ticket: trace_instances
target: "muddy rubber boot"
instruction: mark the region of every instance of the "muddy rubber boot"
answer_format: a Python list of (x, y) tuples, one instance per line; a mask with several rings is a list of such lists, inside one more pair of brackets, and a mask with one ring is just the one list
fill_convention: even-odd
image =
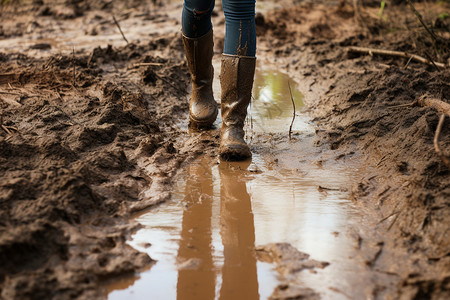
[(196, 129), (210, 128), (216, 119), (218, 112), (217, 102), (214, 100), (212, 88), (213, 74), (214, 70), (212, 65), (213, 49), (213, 31), (212, 29), (206, 34), (199, 38), (188, 38), (183, 33), (183, 42), (188, 65), (191, 75), (192, 87), (192, 91), (190, 99), (189, 120), (189, 127)]
[(220, 131), (220, 146), (219, 151), (222, 159), (231, 161), (244, 160), (251, 157), (251, 153), (249, 148), (244, 139), (244, 124), (247, 113), (247, 108), (251, 100), (252, 90), (255, 69), (256, 57), (251, 57), (228, 55), (223, 54), (222, 59), (220, 79), (222, 93), (221, 96), (221, 105), (222, 123)]

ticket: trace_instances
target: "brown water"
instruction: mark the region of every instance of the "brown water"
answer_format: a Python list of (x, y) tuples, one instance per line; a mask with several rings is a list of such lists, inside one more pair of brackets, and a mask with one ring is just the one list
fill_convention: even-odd
[[(364, 297), (364, 284), (356, 288), (355, 284), (365, 280), (364, 270), (357, 264), (353, 256), (354, 242), (347, 232), (350, 225), (361, 222), (362, 218), (350, 200), (348, 190), (358, 170), (356, 163), (350, 161), (345, 165), (326, 159), (334, 155), (314, 146), (314, 130), (305, 114), (299, 114), (294, 124), (295, 139), (289, 142), (286, 138), (273, 144), (273, 148), (262, 151), (255, 151), (251, 162), (232, 163), (219, 161), (215, 158), (205, 157), (188, 166), (179, 177), (170, 202), (137, 217), (143, 228), (133, 236), (129, 244), (159, 261), (149, 270), (109, 286), (109, 299), (267, 299), (279, 283), (287, 280), (280, 277), (272, 264), (257, 261), (254, 250), (256, 246), (279, 242), (288, 242), (299, 250), (310, 254), (311, 258), (329, 262), (329, 266), (316, 272), (302, 271), (294, 280), (297, 284), (315, 289), (324, 299), (347, 299), (348, 295)], [(262, 140), (268, 141), (277, 133), (287, 133), (292, 118), (293, 108), (288, 86), (289, 76), (259, 66), (255, 78), (254, 93), (255, 99), (249, 111), (251, 116), (246, 126), (248, 141), (254, 147), (270, 147), (270, 143), (258, 144)], [(290, 82), (293, 97), (298, 111), (303, 106), (302, 96), (294, 83)]]

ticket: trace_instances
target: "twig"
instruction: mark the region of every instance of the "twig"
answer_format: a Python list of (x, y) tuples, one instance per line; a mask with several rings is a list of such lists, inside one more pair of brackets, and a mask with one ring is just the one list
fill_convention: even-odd
[(93, 60), (95, 51), (92, 51), (87, 61), (87, 66), (90, 67), (92, 60)]
[(288, 82), (288, 86), (290, 94), (291, 101), (293, 106), (293, 116), (289, 129), (289, 140), (291, 140), (292, 128), (295, 118), (296, 114), (296, 110), (295, 103), (293, 98), (291, 89), (289, 80)]
[(8, 127), (2, 124), (1, 127), (8, 135), (11, 135), (12, 134), (10, 130), (9, 131)]
[(425, 54), (426, 55), (428, 59), (436, 69), (438, 71), (440, 71), (440, 69), (432, 59), (432, 58), (426, 51)]
[(441, 114), (437, 128), (435, 133), (434, 140), (434, 146), (435, 150), (438, 155), (443, 161), (446, 166), (450, 169), (450, 161), (441, 150), (439, 146), (439, 138), (440, 134), (445, 118), (445, 114)]
[(429, 29), (427, 25), (424, 22), (421, 15), (420, 14), (415, 8), (412, 3), (408, 0), (406, 0), (406, 3), (410, 6), (411, 10), (412, 10), (419, 20), (420, 22), (426, 30), (431, 36), (435, 42), (438, 42), (439, 40), (438, 38), (431, 29)]
[(400, 211), (395, 211), (393, 212), (387, 216), (381, 219), (377, 224), (378, 225), (380, 224), (391, 217), (400, 213)]
[(433, 64), (438, 67), (445, 68), (447, 67), (447, 65), (443, 63), (435, 62), (415, 54), (410, 54), (406, 52), (396, 51), (377, 49), (351, 46), (347, 48), (347, 51), (352, 52), (369, 54), (370, 55), (376, 54), (381, 55), (399, 57), (407, 58), (413, 60), (423, 63), (431, 65), (433, 65)]
[(389, 106), (389, 108), (393, 108), (406, 107), (410, 106), (410, 107), (414, 106), (418, 104), (418, 101), (417, 100), (413, 100), (415, 101), (405, 104), (397, 105)]
[(387, 229), (387, 231), (390, 231), (393, 226), (399, 217), (401, 212), (403, 212), (401, 211), (399, 212), (395, 215), (395, 216), (393, 220), (390, 224)]
[(431, 107), (435, 109), (439, 112), (446, 115), (450, 116), (450, 104), (437, 99), (431, 98), (429, 98), (426, 94), (418, 98), (417, 100), (417, 104), (424, 107)]
[(317, 189), (319, 192), (326, 191), (339, 191), (343, 192), (347, 191), (346, 189), (338, 188), (334, 188), (326, 187), (319, 185), (317, 188)]
[(73, 84), (75, 87), (76, 83), (76, 74), (75, 63), (75, 59), (74, 46), (73, 48), (72, 58), (73, 72)]
[(133, 67), (151, 66), (161, 66), (164, 64), (162, 63), (135, 63), (137, 64), (133, 64)]
[(12, 92), (0, 91), (0, 94), (4, 94), (13, 95), (19, 96), (22, 94)]
[(405, 69), (407, 69), (409, 65), (412, 60), (412, 57), (410, 57), (405, 65)]
[(120, 25), (116, 19), (114, 15), (113, 18), (113, 19), (121, 34), (123, 38), (126, 42), (127, 44), (129, 43), (124, 34), (120, 26)]
[(450, 116), (450, 104), (437, 99), (432, 98), (428, 98), (427, 94), (422, 96), (412, 102), (405, 104), (390, 106), (388, 107), (391, 108), (408, 107), (408, 106), (412, 107), (418, 105), (424, 107), (430, 107), (435, 109), (439, 112), (447, 115)]
[(359, 0), (354, 0), (352, 1), (354, 12), (354, 16), (356, 21), (360, 23), (363, 23), (363, 18), (361, 18), (360, 7), (360, 5)]

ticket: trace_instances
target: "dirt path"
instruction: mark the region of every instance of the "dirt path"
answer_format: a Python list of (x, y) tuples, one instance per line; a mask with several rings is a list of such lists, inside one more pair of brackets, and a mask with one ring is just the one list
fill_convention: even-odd
[[(99, 284), (109, 279), (147, 267), (152, 263), (151, 258), (132, 249), (124, 243), (137, 226), (129, 221), (130, 214), (164, 201), (170, 197), (172, 179), (182, 167), (201, 154), (216, 155), (217, 134), (208, 132), (189, 136), (184, 124), (186, 119), (188, 75), (180, 37), (178, 18), (181, 4), (97, 1), (93, 4), (83, 0), (54, 4), (23, 1), (21, 6), (13, 1), (10, 5), (0, 6), (0, 99), (1, 115), (0, 146), (0, 295), (5, 299), (70, 298), (95, 299), (104, 296)], [(361, 230), (357, 239), (362, 255), (369, 253), (367, 267), (381, 274), (395, 277), (396, 285), (390, 286), (374, 281), (367, 297), (416, 299), (427, 298), (444, 299), (449, 297), (449, 222), (450, 180), (448, 168), (434, 150), (433, 139), (440, 116), (434, 109), (409, 104), (424, 93), (448, 103), (450, 99), (450, 70), (396, 58), (347, 54), (346, 46), (362, 46), (412, 52), (442, 62), (448, 62), (448, 18), (439, 19), (438, 14), (450, 11), (447, 3), (428, 7), (425, 16), (434, 23), (446, 43), (440, 51), (429, 53), (429, 37), (416, 25), (415, 16), (404, 6), (391, 6), (385, 10), (383, 18), (375, 17), (379, 7), (364, 6), (364, 25), (356, 26), (353, 6), (344, 2), (339, 5), (310, 4), (306, 1), (280, 1), (275, 10), (261, 8), (257, 18), (259, 60), (274, 63), (297, 79), (319, 127), (316, 133), (317, 144), (324, 144), (345, 154), (335, 159), (350, 159), (355, 152), (364, 156), (368, 172), (354, 186), (352, 193), (355, 203), (379, 216), (370, 233)], [(442, 128), (439, 144), (444, 153), (450, 154), (449, 118)], [(216, 30), (215, 53), (220, 54), (223, 43), (223, 30)], [(224, 20), (218, 4), (218, 14), (213, 21), (217, 29), (223, 28)], [(124, 42), (112, 18), (114, 14), (130, 43)], [(252, 147), (269, 147), (262, 141)], [(414, 30), (403, 30), (405, 24)]]

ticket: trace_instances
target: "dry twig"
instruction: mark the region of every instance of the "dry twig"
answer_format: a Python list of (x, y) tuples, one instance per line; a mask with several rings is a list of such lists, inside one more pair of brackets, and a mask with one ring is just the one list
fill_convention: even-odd
[(296, 111), (295, 103), (293, 98), (291, 89), (289, 81), (288, 82), (288, 86), (290, 94), (291, 100), (293, 107), (293, 117), (290, 125), (289, 132), (289, 140), (291, 140), (292, 129), (294, 121), (295, 121)]
[(425, 56), (426, 55), (428, 59), (436, 69), (438, 71), (440, 71), (440, 69), (432, 59), (432, 58), (429, 54), (425, 52)]
[(408, 107), (419, 106), (426, 107), (430, 107), (435, 109), (439, 112), (447, 115), (450, 116), (450, 104), (434, 98), (430, 98), (426, 95), (422, 95), (422, 96), (412, 102), (405, 104), (390, 106), (390, 108)]
[(19, 96), (22, 94), (12, 92), (0, 91), (0, 94), (15, 95)]
[(123, 38), (126, 42), (127, 44), (129, 43), (124, 34), (120, 26), (120, 25), (116, 19), (114, 15), (113, 18), (113, 19), (121, 34)]
[(75, 54), (74, 49), (73, 47), (72, 57), (73, 73), (73, 84), (75, 87), (76, 83), (76, 74), (75, 59)]
[(164, 64), (160, 63), (137, 63), (132, 65), (134, 66), (133, 67), (151, 66), (161, 66)]
[(372, 56), (374, 54), (388, 56), (401, 57), (406, 58), (417, 61), (425, 64), (434, 65), (437, 67), (444, 68), (448, 67), (448, 66), (442, 63), (432, 61), (423, 57), (414, 54), (410, 54), (406, 52), (377, 49), (351, 46), (347, 48), (347, 51), (351, 52), (368, 54)]
[(434, 33), (424, 22), (421, 15), (415, 8), (412, 3), (408, 0), (406, 0), (406, 2), (410, 7), (411, 9), (417, 17), (418, 18), (420, 22), (433, 39), (436, 42), (440, 41), (439, 40), (437, 36)]
[(0, 116), (0, 128), (4, 130), (9, 136), (14, 135), (11, 131), (12, 129), (15, 133), (16, 132), (19, 130), (15, 127), (11, 126), (7, 126), (3, 124), (3, 116)]
[(445, 114), (441, 114), (437, 128), (435, 133), (434, 140), (434, 146), (435, 150), (438, 155), (442, 160), (447, 167), (448, 168), (450, 169), (450, 161), (441, 150), (439, 146), (439, 138), (445, 118)]
[(2, 123), (1, 128), (9, 135), (11, 135), (11, 133), (8, 128), (4, 125)]
[(418, 105), (425, 107), (431, 107), (435, 109), (439, 112), (446, 115), (450, 116), (450, 104), (434, 98), (429, 98), (428, 95), (423, 95), (416, 100)]

